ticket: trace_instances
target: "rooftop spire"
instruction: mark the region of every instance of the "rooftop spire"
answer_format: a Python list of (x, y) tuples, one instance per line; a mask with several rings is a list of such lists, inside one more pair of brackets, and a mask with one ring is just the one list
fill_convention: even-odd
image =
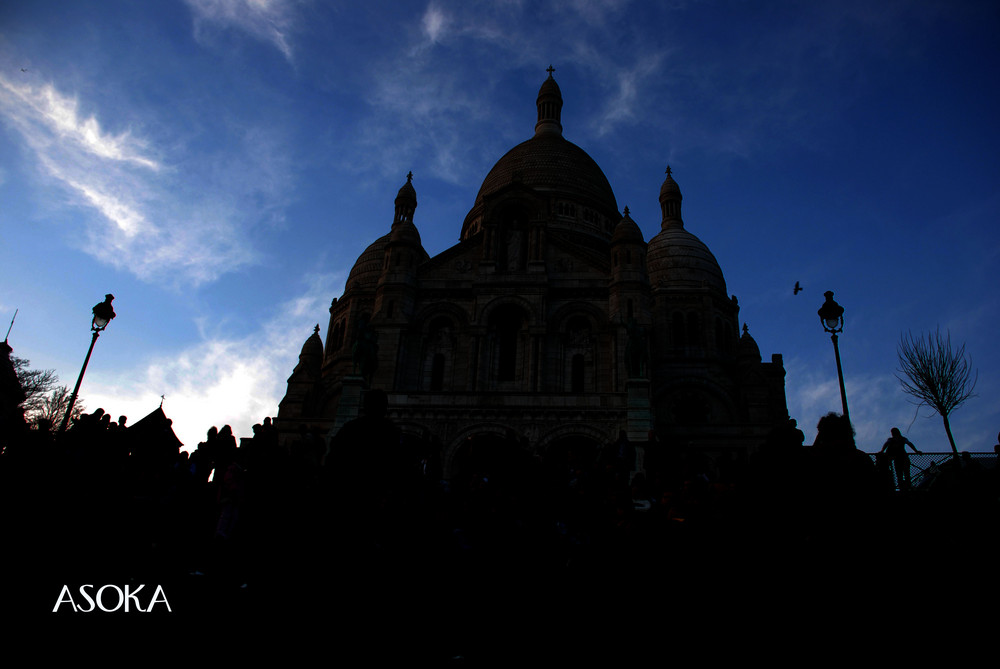
[(538, 113), (538, 118), (535, 128), (535, 137), (545, 134), (562, 134), (562, 128), (560, 120), (562, 106), (563, 102), (560, 90), (552, 75), (554, 69), (551, 65), (546, 69), (548, 76), (541, 86), (536, 102)]

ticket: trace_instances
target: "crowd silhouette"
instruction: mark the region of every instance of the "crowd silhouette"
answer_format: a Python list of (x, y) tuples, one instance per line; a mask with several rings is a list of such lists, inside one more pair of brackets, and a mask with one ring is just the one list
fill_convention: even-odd
[[(753, 458), (707, 458), (698, 449), (662, 442), (653, 434), (645, 444), (630, 443), (624, 435), (594, 452), (570, 447), (549, 459), (532, 457), (513, 433), (495, 441), (511, 455), (506, 460), (469, 458), (457, 478), (442, 480), (439, 442), (403, 435), (387, 415), (387, 395), (376, 389), (365, 393), (362, 416), (345, 424), (327, 445), (322, 435), (305, 429), (282, 445), (270, 417), (253, 427), (253, 436), (238, 441), (229, 426), (213, 427), (192, 452), (182, 451), (161, 409), (131, 426), (100, 409), (82, 416), (61, 436), (44, 420), (33, 426), (5, 417), (0, 460), (8, 573), (26, 574), (18, 594), (27, 611), (49, 614), (61, 585), (78, 583), (160, 583), (170, 598), (171, 615), (240, 621), (313, 620), (318, 610), (350, 610), (354, 628), (418, 628), (420, 642), (405, 651), (448, 654), (498, 652), (487, 629), (514, 623), (500, 612), (513, 605), (525, 612), (543, 601), (559, 602), (563, 621), (591, 611), (630, 610), (645, 618), (660, 607), (743, 595), (758, 599), (802, 578), (815, 578), (820, 564), (838, 566), (818, 579), (832, 589), (846, 582), (876, 583), (881, 563), (913, 565), (909, 576), (920, 581), (918, 566), (958, 551), (984, 551), (997, 527), (998, 471), (969, 462), (944, 462), (936, 486), (923, 495), (898, 493), (867, 454), (857, 449), (849, 421), (832, 412), (819, 420), (815, 444), (807, 446), (793, 419), (777, 426)], [(636, 446), (645, 451), (643, 472), (635, 473)]]

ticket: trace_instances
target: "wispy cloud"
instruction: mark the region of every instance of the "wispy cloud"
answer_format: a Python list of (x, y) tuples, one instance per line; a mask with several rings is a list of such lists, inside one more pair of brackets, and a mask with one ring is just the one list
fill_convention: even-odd
[(630, 0), (571, 0), (564, 6), (581, 17), (588, 24), (602, 27), (606, 25), (611, 15), (621, 12), (630, 4)]
[[(277, 413), (278, 403), (286, 391), (285, 382), (294, 366), (302, 345), (326, 310), (331, 295), (340, 294), (346, 274), (313, 274), (305, 278), (306, 287), (303, 293), (291, 299), (260, 323), (254, 332), (239, 337), (205, 334), (203, 340), (175, 354), (147, 361), (138, 374), (112, 379), (89, 377), (84, 395), (89, 411), (101, 407), (115, 415), (124, 414), (133, 422), (156, 408), (165, 395), (164, 411), (176, 420), (172, 428), (187, 448), (194, 448), (211, 426), (232, 425), (236, 436), (251, 436), (251, 426)], [(319, 323), (324, 337), (326, 323)]]
[(281, 52), (288, 62), (293, 62), (293, 50), (289, 39), (295, 22), (295, 3), (288, 0), (185, 0), (194, 12), (196, 37), (203, 36), (205, 24), (212, 24), (227, 28), (234, 28), (242, 31), (257, 39), (270, 43)]
[(134, 237), (145, 222), (143, 215), (133, 209), (129, 205), (106, 193), (101, 192), (86, 184), (77, 182), (71, 179), (66, 179), (67, 183), (78, 191), (97, 209), (107, 218), (115, 223), (127, 237)]
[(634, 121), (642, 114), (644, 105), (641, 93), (646, 86), (653, 87), (655, 77), (660, 71), (664, 53), (653, 53), (640, 56), (636, 62), (624, 66), (612, 67), (608, 79), (616, 83), (616, 90), (608, 97), (603, 109), (596, 120), (597, 134), (603, 136), (613, 131), (619, 124)]
[[(538, 7), (522, 2), (495, 3), (486, 11), (478, 4), (431, 0), (420, 15), (419, 29), (402, 40), (380, 43), (377, 57), (367, 64), (377, 76), (365, 77), (368, 109), (358, 144), (347, 149), (361, 153), (352, 163), (368, 169), (395, 173), (413, 166), (414, 159), (432, 171), (432, 176), (455, 184), (480, 177), (485, 164), (516, 140), (530, 137), (533, 126), (533, 110), (525, 109), (526, 121), (517, 123), (509, 105), (493, 96), (505, 87), (514, 67), (536, 67), (538, 86), (545, 75), (544, 66), (551, 64), (593, 74), (602, 88), (613, 82), (600, 107), (583, 111), (592, 115), (584, 123), (601, 135), (612, 131), (621, 124), (635, 120), (640, 101), (661, 67), (666, 50), (654, 45), (637, 45), (635, 52), (601, 47), (621, 37), (610, 33), (602, 21), (621, 12), (625, 3), (614, 0), (581, 1), (565, 7)], [(571, 134), (579, 140), (582, 130), (579, 126)]]
[(438, 6), (432, 3), (427, 8), (422, 18), (421, 22), (424, 33), (431, 42), (438, 42), (443, 38), (447, 25), (447, 16)]
[(145, 155), (148, 145), (142, 140), (133, 136), (128, 131), (115, 135), (102, 131), (100, 124), (93, 114), (83, 119), (78, 112), (78, 100), (62, 94), (50, 84), (35, 86), (15, 83), (0, 75), (0, 86), (3, 90), (2, 100), (8, 100), (10, 109), (21, 112), (13, 115), (14, 120), (23, 125), (38, 125), (47, 128), (49, 137), (73, 144), (83, 153), (112, 161), (130, 163), (157, 171), (160, 167), (157, 161)]
[(175, 142), (170, 149), (155, 150), (155, 142), (128, 130), (116, 134), (105, 131), (96, 114), (85, 116), (79, 113), (80, 101), (49, 84), (38, 86), (14, 83), (0, 75), (0, 117), (18, 132), (43, 175), (62, 187), (69, 203), (93, 214), (76, 218), (83, 227), (83, 249), (99, 260), (123, 269), (146, 281), (163, 281), (177, 286), (202, 284), (258, 261), (258, 254), (250, 240), (257, 225), (282, 221), (285, 198), (291, 184), (290, 167), (281, 141), (274, 130), (230, 124), (224, 152), (196, 154)]

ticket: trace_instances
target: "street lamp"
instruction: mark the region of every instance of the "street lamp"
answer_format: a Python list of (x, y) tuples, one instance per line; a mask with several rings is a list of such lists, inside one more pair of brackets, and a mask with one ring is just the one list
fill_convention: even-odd
[(844, 323), (843, 314), (845, 309), (833, 300), (834, 291), (826, 291), (824, 295), (826, 300), (818, 312), (824, 331), (830, 333), (835, 353), (844, 417), (850, 421), (847, 400), (838, 342), (838, 333), (842, 332)]
[(91, 343), (79, 376), (67, 407), (65, 415), (59, 429), (59, 433), (64, 432), (68, 424), (85, 373), (96, 342), (100, 334), (116, 315), (111, 304), (114, 298), (113, 294), (107, 294), (104, 301), (94, 306), (92, 310), (93, 315), (91, 329), (93, 334)]

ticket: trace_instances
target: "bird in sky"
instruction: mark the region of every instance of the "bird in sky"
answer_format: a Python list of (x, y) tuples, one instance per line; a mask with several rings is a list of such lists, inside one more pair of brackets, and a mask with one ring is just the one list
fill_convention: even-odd
[(802, 290), (803, 290), (801, 286), (800, 285), (799, 281), (796, 281), (793, 291), (793, 294), (796, 295)]

